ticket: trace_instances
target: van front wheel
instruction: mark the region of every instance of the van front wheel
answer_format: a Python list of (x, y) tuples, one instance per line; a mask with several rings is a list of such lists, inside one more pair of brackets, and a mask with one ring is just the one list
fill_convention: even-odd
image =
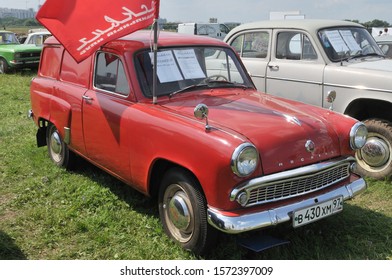
[(207, 221), (206, 202), (200, 186), (193, 176), (188, 172), (180, 168), (173, 168), (167, 172), (161, 184), (159, 194), (159, 212), (161, 221), (166, 234), (177, 242), (183, 248), (191, 251), (198, 255), (202, 255), (206, 253), (216, 238), (216, 230), (209, 225)]

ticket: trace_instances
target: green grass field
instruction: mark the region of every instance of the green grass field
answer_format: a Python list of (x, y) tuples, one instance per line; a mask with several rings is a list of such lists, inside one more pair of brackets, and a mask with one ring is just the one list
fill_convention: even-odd
[[(36, 127), (32, 121), (27, 118), (27, 112), (30, 108), (29, 85), (34, 73), (25, 72), (0, 76), (0, 259), (62, 260), (67, 259), (135, 259), (170, 259), (192, 260), (199, 258), (183, 250), (167, 238), (162, 229), (158, 215), (156, 201), (145, 197), (119, 181), (82, 160), (74, 172), (69, 172), (55, 167), (48, 158), (46, 147), (37, 148), (35, 140)], [(290, 240), (290, 244), (274, 248), (258, 253), (251, 252), (237, 245), (236, 241), (239, 236), (222, 235), (216, 247), (205, 259), (316, 260), (334, 259), (355, 260), (369, 259), (374, 260), (392, 260), (392, 183), (387, 181), (375, 181), (369, 179), (367, 191), (346, 204), (342, 213), (301, 228), (293, 229), (290, 224), (251, 234), (264, 235), (271, 235)]]

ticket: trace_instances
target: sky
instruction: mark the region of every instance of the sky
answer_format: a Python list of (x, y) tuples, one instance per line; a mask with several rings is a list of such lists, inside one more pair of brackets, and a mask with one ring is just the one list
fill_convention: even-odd
[[(361, 22), (371, 21), (375, 19), (386, 21), (392, 24), (392, 0), (161, 0), (160, 7), (160, 17), (165, 19), (169, 22), (207, 22), (211, 18), (217, 18), (219, 22), (236, 22), (243, 23), (261, 20), (268, 20), (270, 12), (291, 11), (298, 11), (308, 19), (343, 19), (358, 20)], [(36, 11), (39, 4), (43, 4), (45, 0), (0, 0), (0, 8), (19, 8), (21, 9), (32, 8)]]

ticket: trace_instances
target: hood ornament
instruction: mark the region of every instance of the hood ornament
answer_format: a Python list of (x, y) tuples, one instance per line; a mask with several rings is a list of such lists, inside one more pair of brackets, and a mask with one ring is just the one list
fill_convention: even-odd
[(313, 141), (311, 140), (307, 140), (305, 144), (305, 146), (306, 150), (310, 153), (314, 152), (315, 148), (315, 145)]
[(302, 123), (294, 116), (289, 115), (285, 114), (282, 115), (285, 117), (288, 122), (296, 124), (299, 126), (302, 126)]

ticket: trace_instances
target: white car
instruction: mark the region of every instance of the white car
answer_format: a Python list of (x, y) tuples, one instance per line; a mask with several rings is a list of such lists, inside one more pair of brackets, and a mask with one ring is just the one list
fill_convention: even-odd
[(44, 29), (39, 29), (37, 30), (30, 30), (28, 34), (26, 39), (24, 40), (23, 44), (34, 44), (38, 46), (42, 46), (44, 41), (49, 37), (51, 36), (51, 34), (48, 30)]
[(223, 40), (236, 49), (258, 89), (271, 94), (335, 110), (353, 117), (362, 121), (367, 125), (369, 135), (366, 145), (356, 155), (358, 164), (357, 171), (363, 175), (379, 179), (392, 176), (392, 78), (392, 60), (386, 59), (384, 54), (368, 31), (362, 25), (346, 21), (324, 20), (284, 20), (280, 21), (266, 21), (244, 24), (234, 28)]
[(381, 49), (387, 57), (392, 58), (392, 35), (383, 35), (375, 37), (375, 39), (377, 43), (380, 47)]

